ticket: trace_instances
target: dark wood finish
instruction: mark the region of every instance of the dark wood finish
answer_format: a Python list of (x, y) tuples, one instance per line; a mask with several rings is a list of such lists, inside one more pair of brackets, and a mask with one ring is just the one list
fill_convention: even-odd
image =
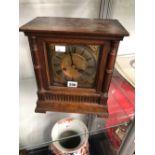
[(129, 35), (125, 28), (117, 21), (119, 20), (111, 20), (89, 19), (71, 18), (52, 17), (38, 17), (36, 18), (27, 24), (26, 24), (19, 29), (22, 31), (28, 32), (32, 32), (55, 33), (73, 33), (78, 35), (81, 34), (97, 35), (104, 36), (102, 35), (113, 36), (117, 37), (116, 36), (120, 37), (127, 36)]
[(42, 63), (39, 61), (41, 61), (38, 54), (38, 46), (37, 41), (35, 36), (29, 36), (29, 43), (31, 51), (32, 61), (33, 59), (34, 70), (36, 75), (37, 81), (36, 79), (38, 88), (41, 92), (44, 88), (43, 83), (43, 80), (41, 70), (42, 67), (40, 63)]
[(110, 42), (108, 42), (102, 46), (104, 46), (104, 47), (100, 53), (100, 58), (98, 70), (99, 74), (97, 81), (98, 81), (96, 90), (98, 91), (96, 92), (101, 92), (102, 90), (103, 80), (105, 72), (102, 72), (105, 70), (107, 59), (108, 53), (110, 49)]
[(19, 155), (28, 155), (26, 150), (19, 150)]
[(103, 105), (95, 104), (88, 102), (89, 103), (85, 102), (81, 103), (70, 101), (71, 102), (58, 101), (48, 100), (50, 101), (45, 100), (47, 101), (38, 101), (37, 105), (36, 112), (40, 112), (43, 113), (45, 111), (57, 111), (62, 112), (77, 113), (78, 110), (78, 113), (95, 113), (100, 114), (105, 113), (105, 117), (108, 117), (108, 111), (107, 106)]
[[(22, 31), (28, 36), (31, 52), (34, 67), (38, 89), (38, 99), (37, 103), (36, 112), (57, 111), (65, 112), (84, 113), (100, 113), (108, 115), (107, 98), (108, 100), (108, 91), (111, 80), (112, 75), (119, 43), (119, 41), (123, 39), (124, 36), (128, 36), (129, 34), (121, 24), (116, 20), (85, 19), (73, 18), (39, 17), (19, 28), (21, 32)], [(96, 78), (95, 87), (91, 88), (71, 88), (55, 86), (51, 85), (49, 75), (47, 53), (45, 45), (48, 43), (70, 44), (85, 45), (100, 45), (101, 47), (99, 54), (99, 59)]]
[(102, 94), (101, 97), (101, 104), (103, 104), (107, 102), (108, 96), (108, 92), (112, 76), (115, 63), (117, 52), (119, 44), (119, 41), (111, 41), (111, 46), (110, 51), (108, 55), (106, 68), (105, 71), (105, 76), (103, 80)]

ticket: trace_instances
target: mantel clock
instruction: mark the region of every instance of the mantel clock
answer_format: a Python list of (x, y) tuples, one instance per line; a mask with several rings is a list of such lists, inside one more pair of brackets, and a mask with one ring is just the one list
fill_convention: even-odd
[(108, 114), (107, 100), (108, 98), (108, 91), (111, 80), (119, 43), (124, 37), (129, 35), (125, 28), (116, 20), (90, 19), (71, 18), (49, 17), (39, 17), (20, 27), (20, 31), (22, 31), (28, 36), (34, 68), (38, 89), (38, 97), (36, 109), (36, 112), (57, 111), (63, 112), (84, 113), (99, 113)]

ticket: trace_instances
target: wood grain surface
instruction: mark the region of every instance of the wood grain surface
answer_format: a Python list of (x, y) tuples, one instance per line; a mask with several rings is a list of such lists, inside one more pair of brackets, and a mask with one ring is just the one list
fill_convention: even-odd
[(96, 34), (100, 35), (117, 36), (128, 36), (129, 34), (125, 28), (120, 24), (118, 20), (113, 20), (89, 19), (75, 18), (71, 18), (53, 17), (38, 17), (26, 24), (21, 27), (20, 26), (20, 31), (42, 32), (50, 32), (54, 33), (58, 32), (58, 33), (62, 32), (67, 33), (89, 34), (96, 35)]

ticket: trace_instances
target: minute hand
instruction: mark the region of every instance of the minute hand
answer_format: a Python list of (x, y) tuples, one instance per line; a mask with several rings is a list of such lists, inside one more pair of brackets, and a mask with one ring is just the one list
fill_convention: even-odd
[(73, 61), (71, 51), (69, 51), (69, 53), (71, 60), (71, 66), (73, 66)]

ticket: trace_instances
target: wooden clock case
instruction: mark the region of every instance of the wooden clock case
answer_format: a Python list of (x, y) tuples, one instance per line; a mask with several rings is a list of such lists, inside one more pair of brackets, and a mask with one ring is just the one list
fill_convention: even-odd
[[(108, 114), (107, 100), (108, 98), (108, 92), (111, 80), (116, 57), (119, 44), (120, 40), (122, 40), (124, 36), (128, 36), (129, 34), (125, 28), (116, 20), (90, 19), (71, 18), (51, 17), (38, 17), (26, 24), (20, 27), (20, 31), (23, 31), (28, 37), (31, 52), (34, 68), (38, 89), (38, 99), (36, 109), (35, 111), (43, 113), (47, 111), (71, 112), (76, 113), (97, 113)], [(47, 43), (64, 44), (74, 44), (79, 45), (83, 44), (88, 45), (98, 45), (102, 48), (99, 53), (99, 59), (95, 84), (94, 88), (72, 88), (66, 87), (52, 86), (49, 79), (49, 71), (47, 65), (48, 62), (45, 45)]]

